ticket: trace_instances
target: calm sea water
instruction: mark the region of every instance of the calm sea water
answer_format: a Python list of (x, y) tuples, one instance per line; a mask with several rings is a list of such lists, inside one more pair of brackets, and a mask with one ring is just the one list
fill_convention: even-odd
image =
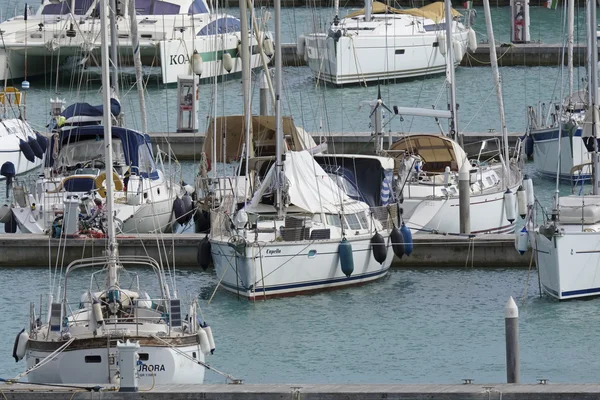
[[(505, 381), (503, 308), (508, 296), (514, 296), (520, 306), (521, 380), (534, 383), (536, 378), (548, 378), (552, 382), (596, 382), (600, 351), (594, 344), (595, 326), (600, 325), (599, 300), (559, 303), (538, 295), (537, 276), (526, 269), (419, 269), (401, 268), (394, 270), (382, 281), (360, 287), (313, 295), (251, 303), (219, 290), (210, 305), (208, 301), (218, 282), (213, 271), (177, 270), (179, 295), (199, 295), (205, 317), (212, 325), (218, 349), (209, 361), (217, 368), (253, 383), (460, 383), (462, 378), (474, 378), (476, 383)], [(368, 107), (359, 108), (360, 103), (376, 98), (376, 88), (351, 87), (339, 90), (316, 85), (308, 68), (285, 68), (284, 110), (309, 131), (342, 131), (350, 135), (368, 130)], [(38, 296), (48, 291), (48, 273), (46, 269), (4, 268), (0, 270), (0, 302), (5, 311), (0, 314), (0, 378), (13, 377), (24, 369), (24, 363), (15, 364), (11, 354), (14, 336), (26, 324), (30, 301), (39, 301)], [(526, 126), (526, 105), (560, 98), (559, 68), (523, 67), (502, 69), (507, 124), (510, 131), (523, 131)], [(457, 73), (457, 95), (460, 103), (459, 122), (462, 131), (500, 130), (496, 101), (489, 68), (458, 68)], [(47, 79), (34, 79), (27, 98), (29, 120), (42, 130), (47, 120), (50, 97), (62, 97), (69, 103), (76, 101), (100, 102), (99, 85), (97, 81), (78, 89), (70, 86), (71, 77), (63, 76), (57, 90)], [(381, 87), (384, 100), (390, 105), (430, 107), (447, 103), (442, 76), (406, 81)], [(216, 100), (212, 98), (212, 85), (203, 85), (201, 89), (200, 125), (202, 130), (209, 115), (241, 114), (241, 89), (239, 77), (219, 83)], [(162, 87), (151, 78), (147, 98), (151, 131), (175, 131), (175, 89)], [(330, 17), (330, 10), (284, 9), (284, 40), (293, 43), (297, 34), (311, 29), (314, 20), (323, 27)], [(558, 42), (562, 17), (559, 11), (532, 8), (532, 40)], [(129, 78), (124, 81), (121, 97), (128, 127), (139, 128), (137, 96)], [(436, 131), (434, 123), (425, 119), (395, 119), (386, 128), (408, 132)], [(493, 15), (498, 41), (508, 40), (508, 8), (493, 8)], [(555, 186), (552, 182), (535, 179), (536, 195), (548, 207)], [(88, 283), (87, 275), (77, 272), (72, 282), (75, 300)], [(191, 180), (195, 169), (193, 163), (183, 163), (184, 179)], [(20, 9), (23, 2), (0, 2), (0, 10)], [(206, 381), (223, 382), (222, 378), (209, 372)], [(140, 271), (143, 282), (151, 282), (148, 271)], [(481, 13), (476, 29), (485, 32)], [(568, 193), (568, 186), (561, 186), (561, 193)]]

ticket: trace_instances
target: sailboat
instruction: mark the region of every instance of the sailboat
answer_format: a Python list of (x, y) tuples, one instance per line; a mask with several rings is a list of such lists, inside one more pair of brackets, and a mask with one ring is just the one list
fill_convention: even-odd
[[(567, 54), (568, 60), (568, 95), (559, 102), (550, 102), (547, 109), (543, 104), (528, 107), (528, 124), (526, 140), (530, 142), (530, 152), (533, 157), (536, 173), (542, 177), (550, 179), (555, 179), (558, 166), (560, 166), (559, 178), (564, 181), (572, 181), (576, 183), (581, 183), (591, 180), (591, 154), (586, 147), (585, 139), (582, 135), (589, 101), (589, 90), (574, 90), (573, 65), (574, 15), (574, 5), (568, 0)], [(556, 157), (558, 153), (559, 139), (561, 148), (560, 157), (560, 163), (557, 163)]]
[[(515, 231), (517, 192), (522, 184), (519, 151), (511, 157), (509, 149), (500, 81), (495, 55), (495, 46), (490, 46), (492, 65), (500, 111), (504, 151), (497, 154), (485, 154), (485, 158), (481, 158), (486, 145), (484, 141), (477, 159), (469, 159), (460, 144), (461, 136), (458, 132), (454, 69), (454, 52), (452, 44), (447, 41), (447, 81), (450, 93), (450, 111), (404, 107), (394, 107), (395, 114), (420, 116), (450, 119), (450, 135), (419, 134), (407, 135), (392, 144), (385, 150), (379, 145), (381, 154), (393, 156), (398, 159), (400, 166), (398, 174), (402, 191), (401, 198), (404, 223), (415, 233), (468, 234), (491, 233), (506, 233)], [(459, 184), (461, 173), (469, 180), (470, 229), (461, 228), (459, 206), (460, 191)], [(391, 112), (383, 102), (379, 93), (378, 99), (371, 103), (371, 119), (379, 142), (382, 137), (382, 125), (384, 108)], [(494, 43), (491, 27), (491, 18), (487, 18), (489, 43)], [(450, 19), (451, 2), (445, 1), (446, 20)], [(446, 25), (447, 37), (451, 34), (450, 25)]]
[[(149, 257), (119, 256), (113, 212), (114, 204), (112, 174), (107, 175), (107, 220), (108, 226), (106, 256), (76, 260), (57, 272), (62, 281), (48, 297), (47, 313), (30, 306), (29, 327), (17, 335), (13, 355), (17, 361), (24, 358), (28, 369), (14, 380), (27, 377), (30, 382), (52, 384), (80, 384), (87, 383), (119, 385), (119, 348), (124, 344), (136, 347), (139, 359), (138, 366), (139, 384), (147, 388), (159, 383), (196, 384), (204, 383), (205, 356), (213, 352), (215, 347), (211, 329), (201, 320), (197, 301), (192, 301), (187, 309), (178, 297), (174, 275), (169, 277), (160, 263)], [(107, 1), (101, 1), (103, 86), (103, 110), (110, 109), (110, 95), (108, 81)], [(110, 112), (104, 112), (103, 118), (105, 165), (113, 165), (114, 149)], [(74, 275), (84, 268), (92, 268), (90, 285), (74, 303), (69, 297), (73, 290)], [(156, 280), (151, 286), (157, 288), (158, 294), (152, 297), (145, 293), (136, 272), (126, 269), (131, 266), (147, 269), (154, 273)], [(171, 277), (171, 288), (167, 283)]]
[[(598, 137), (600, 132), (598, 106), (598, 77), (597, 68), (598, 58), (597, 51), (588, 51), (587, 65), (589, 101), (582, 129), (582, 136), (592, 160), (592, 194), (559, 196), (559, 168), (557, 172), (556, 186), (551, 217), (535, 229), (532, 235), (531, 245), (534, 251), (542, 288), (545, 293), (559, 300), (579, 298), (600, 295), (600, 202)], [(588, 0), (586, 7), (587, 33), (588, 48), (597, 49), (596, 22), (596, 1)], [(559, 140), (557, 148), (562, 162), (562, 151), (569, 151), (568, 147), (563, 149)], [(535, 222), (534, 216), (531, 221)]]
[[(395, 232), (395, 243), (403, 243), (401, 233), (393, 223), (384, 225), (390, 218), (389, 213), (377, 219), (366, 202), (349, 197), (320, 165), (309, 151), (284, 151), (283, 121), (281, 113), (282, 74), (280, 41), (276, 39), (275, 156), (257, 157), (245, 159), (246, 178), (253, 173), (259, 183), (250, 200), (238, 209), (235, 195), (223, 198), (218, 208), (211, 211), (210, 251), (220, 284), (227, 290), (249, 299), (293, 295), (318, 290), (337, 288), (375, 280), (386, 275), (393, 258), (391, 231)], [(275, 1), (275, 36), (281, 38), (280, 0)], [(250, 125), (246, 124), (246, 136)]]

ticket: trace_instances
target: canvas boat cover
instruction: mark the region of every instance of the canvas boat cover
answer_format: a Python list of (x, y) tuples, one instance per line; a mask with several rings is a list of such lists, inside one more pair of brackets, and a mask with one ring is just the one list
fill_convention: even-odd
[[(75, 103), (67, 107), (60, 115), (67, 119), (78, 116), (93, 117), (99, 117), (103, 116), (103, 105), (93, 106), (88, 103), (83, 102), (81, 103)], [(110, 107), (112, 115), (116, 117), (121, 113), (121, 106), (119, 101), (111, 97), (110, 102)]]
[(425, 162), (423, 169), (430, 172), (443, 172), (446, 166), (449, 166), (452, 171), (459, 171), (464, 162), (468, 160), (465, 152), (456, 142), (445, 136), (429, 134), (417, 134), (404, 137), (393, 144), (391, 150), (395, 151), (402, 150), (410, 154), (419, 155)]
[[(435, 2), (420, 8), (414, 8), (403, 10), (398, 9), (388, 6), (385, 4), (377, 1), (373, 1), (372, 10), (372, 14), (400, 14), (409, 15), (420, 18), (429, 19), (437, 23), (444, 20), (444, 2)], [(363, 8), (347, 15), (345, 18), (353, 18), (365, 14), (365, 9)], [(451, 10), (453, 17), (462, 16), (459, 12), (454, 9)]]
[[(285, 154), (284, 169), (285, 182), (283, 185), (286, 189), (290, 204), (302, 211), (314, 214), (321, 213), (329, 213), (338, 214), (342, 212), (357, 211), (368, 207), (365, 203), (354, 201), (346, 195), (315, 160), (307, 150), (300, 152), (289, 152)], [(278, 184), (274, 164), (265, 177), (261, 185), (255, 193), (250, 204), (245, 207), (245, 211), (258, 213), (266, 209), (261, 203), (263, 196), (275, 192)]]
[(559, 197), (559, 222), (565, 224), (595, 224), (600, 222), (600, 196), (592, 195), (587, 195), (585, 196), (569, 196)]
[[(232, 116), (222, 116), (216, 118), (216, 132), (217, 162), (229, 162), (240, 159), (241, 154), (245, 140), (245, 118), (242, 114)], [(274, 156), (276, 152), (275, 144), (276, 116), (251, 116), (251, 130), (253, 141), (250, 151), (251, 157)], [(283, 152), (309, 150), (316, 148), (316, 144), (312, 137), (304, 130), (295, 126), (293, 117), (282, 117), (282, 128), (285, 139)], [(211, 159), (215, 124), (214, 118), (207, 129), (202, 151)], [(226, 139), (226, 148), (225, 161), (222, 156), (222, 138)]]

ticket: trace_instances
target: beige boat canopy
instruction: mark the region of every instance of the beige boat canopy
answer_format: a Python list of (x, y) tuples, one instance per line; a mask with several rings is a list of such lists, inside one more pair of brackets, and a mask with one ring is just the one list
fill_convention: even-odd
[[(403, 14), (432, 20), (436, 23), (444, 19), (444, 2), (435, 2), (420, 8), (415, 8), (403, 10), (397, 9), (380, 2), (374, 0), (372, 7), (372, 14)], [(365, 9), (363, 8), (347, 15), (345, 18), (353, 18), (365, 14)], [(454, 9), (451, 10), (453, 17), (462, 16), (459, 12)]]
[[(232, 116), (222, 116), (216, 118), (216, 132), (217, 162), (231, 162), (240, 158), (245, 139), (245, 118), (242, 114)], [(272, 156), (276, 154), (276, 121), (275, 116), (251, 116), (252, 146), (250, 150), (251, 157)], [(283, 117), (282, 127), (285, 139), (283, 152), (292, 151), (310, 150), (316, 147), (316, 144), (311, 136), (304, 130), (295, 126), (293, 117)], [(212, 160), (212, 151), (215, 119), (212, 119), (207, 130), (202, 150)], [(226, 149), (225, 160), (223, 160), (223, 137), (226, 141)]]
[(467, 156), (463, 149), (454, 141), (444, 136), (423, 134), (406, 136), (393, 144), (391, 150), (396, 151), (401, 150), (409, 154), (419, 155), (425, 163), (423, 170), (430, 172), (443, 172), (448, 165), (452, 171), (458, 171), (464, 162), (467, 162)]

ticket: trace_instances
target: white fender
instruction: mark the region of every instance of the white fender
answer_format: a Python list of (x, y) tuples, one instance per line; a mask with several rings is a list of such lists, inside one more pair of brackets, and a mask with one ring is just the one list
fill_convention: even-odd
[(454, 58), (455, 62), (456, 62), (460, 63), (464, 55), (464, 51), (463, 44), (458, 40), (453, 40), (453, 44)]
[(266, 37), (263, 41), (263, 50), (266, 55), (270, 57), (271, 56), (274, 54), (274, 47), (272, 39), (268, 37)]
[(29, 334), (24, 329), (16, 336), (15, 343), (13, 349), (13, 356), (16, 362), (22, 359), (25, 355), (29, 338)]
[(523, 180), (523, 185), (526, 192), (526, 202), (527, 206), (533, 206), (535, 203), (535, 198), (533, 186), (533, 182), (531, 178), (528, 177)]
[(301, 34), (301, 35), (298, 36), (297, 41), (297, 50), (296, 52), (298, 57), (304, 57), (305, 54), (306, 40), (305, 36)]
[(210, 326), (204, 326), (206, 327), (202, 327), (202, 329), (206, 334), (209, 342), (210, 348), (210, 353), (213, 354), (215, 350), (215, 345), (214, 338), (212, 332), (212, 330)]
[(522, 256), (526, 253), (529, 248), (530, 243), (529, 242), (529, 235), (527, 230), (525, 226), (520, 230), (515, 230), (515, 248)]
[(223, 68), (229, 73), (233, 68), (233, 60), (230, 54), (228, 53), (224, 53), (222, 57)]
[(198, 52), (194, 52), (192, 56), (192, 63), (193, 73), (197, 75), (202, 75), (203, 69), (203, 61), (202, 57)]
[(93, 314), (95, 319), (98, 326), (102, 325), (104, 321), (100, 302), (94, 302), (92, 306)]
[(516, 216), (516, 201), (514, 193), (508, 189), (504, 194), (504, 201), (505, 215), (507, 220), (511, 223), (515, 222)]
[(468, 37), (467, 36), (468, 49), (472, 51), (473, 52), (475, 52), (478, 47), (477, 39), (475, 31), (471, 28), (469, 28)]
[(209, 342), (207, 333), (203, 329), (199, 329), (197, 334), (198, 336), (200, 347), (202, 352), (206, 355), (210, 353), (210, 342)]
[(440, 34), (438, 37), (438, 48), (441, 55), (444, 56), (446, 55), (446, 38), (444, 34)]
[(522, 185), (521, 185), (517, 191), (517, 198), (518, 210), (520, 217), (524, 219), (526, 217), (527, 211), (526, 196), (526, 192)]

